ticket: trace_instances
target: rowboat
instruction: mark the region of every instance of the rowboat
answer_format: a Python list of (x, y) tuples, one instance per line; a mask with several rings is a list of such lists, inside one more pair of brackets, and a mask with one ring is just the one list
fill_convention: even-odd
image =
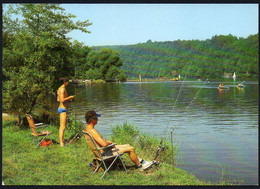
[(245, 81), (242, 82), (237, 85), (237, 87), (242, 88), (245, 86), (243, 84)]

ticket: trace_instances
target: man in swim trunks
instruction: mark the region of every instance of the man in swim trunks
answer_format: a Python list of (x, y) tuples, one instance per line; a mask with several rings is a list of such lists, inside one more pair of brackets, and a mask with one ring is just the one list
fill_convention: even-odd
[[(98, 119), (101, 115), (102, 114), (98, 114), (94, 111), (88, 111), (85, 115), (85, 119), (87, 123), (86, 127), (84, 130), (84, 131), (89, 133), (93, 138), (99, 147), (104, 147), (109, 145), (113, 143), (113, 142), (103, 139), (103, 137), (96, 131), (94, 127), (97, 123)], [(137, 156), (133, 147), (128, 144), (123, 144), (125, 145), (116, 145), (116, 149), (117, 148), (119, 153), (128, 153), (130, 158), (133, 163), (142, 171), (152, 166), (152, 162), (148, 161), (145, 161)]]
[(59, 79), (63, 81), (63, 83), (59, 88), (57, 92), (57, 100), (60, 104), (59, 103), (58, 111), (60, 118), (60, 126), (59, 130), (60, 146), (63, 147), (64, 145), (64, 136), (63, 138), (65, 128), (66, 128), (67, 119), (68, 107), (69, 102), (75, 97), (73, 96), (66, 97), (68, 96), (67, 94), (66, 87), (69, 83), (69, 78), (68, 79), (67, 77)]

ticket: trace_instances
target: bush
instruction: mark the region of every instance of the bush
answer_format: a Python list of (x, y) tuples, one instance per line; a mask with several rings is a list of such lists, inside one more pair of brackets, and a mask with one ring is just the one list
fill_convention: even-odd
[(116, 141), (118, 143), (126, 143), (130, 144), (130, 145), (135, 143), (135, 140), (136, 138), (139, 134), (140, 133), (138, 129), (134, 125), (130, 125), (130, 124), (126, 122), (122, 126), (118, 125), (112, 128), (112, 141)]
[(71, 135), (70, 139), (74, 137), (77, 133), (78, 134), (81, 136), (82, 136), (82, 132), (81, 131), (83, 130), (84, 124), (81, 122), (77, 121), (74, 114), (72, 113), (70, 113), (68, 117), (67, 127), (66, 128), (67, 132)]

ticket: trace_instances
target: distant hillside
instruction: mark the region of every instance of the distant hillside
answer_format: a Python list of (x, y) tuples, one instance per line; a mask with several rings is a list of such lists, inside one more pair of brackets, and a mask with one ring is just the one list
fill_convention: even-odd
[(143, 78), (172, 77), (179, 74), (184, 75), (188, 69), (189, 71), (186, 77), (201, 78), (222, 78), (236, 72), (237, 77), (244, 78), (258, 78), (258, 58), (259, 54), (258, 39), (258, 34), (248, 36), (247, 38), (238, 38), (230, 34), (226, 36), (222, 35), (214, 36), (210, 39), (202, 41), (198, 40), (183, 40), (159, 42), (153, 42), (149, 40), (145, 43), (140, 43), (133, 45), (103, 46), (97, 46), (92, 49), (98, 50), (102, 48), (109, 48), (118, 51), (123, 62), (122, 68), (125, 72), (128, 78), (136, 78), (140, 73)]

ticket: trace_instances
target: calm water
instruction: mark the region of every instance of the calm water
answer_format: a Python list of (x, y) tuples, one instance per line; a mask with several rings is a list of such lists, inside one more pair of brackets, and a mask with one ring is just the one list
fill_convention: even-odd
[[(190, 172), (200, 179), (206, 181), (219, 182), (224, 173), (224, 178), (235, 184), (258, 184), (258, 82), (253, 81), (244, 83), (245, 88), (240, 89), (236, 87), (237, 82), (223, 82), (230, 88), (226, 90), (219, 90), (217, 87), (219, 82), (210, 81), (201, 89), (197, 99), (190, 105), (189, 109), (185, 110), (199, 89), (203, 86), (204, 82), (192, 81), (184, 81), (182, 89), (174, 110), (173, 107), (180, 88), (183, 82), (166, 81), (164, 82), (142, 82), (110, 83), (94, 85), (87, 84), (82, 87), (77, 87), (70, 85), (68, 89), (69, 94), (79, 94), (71, 105), (70, 112), (76, 114), (76, 118), (85, 123), (84, 116), (85, 112), (91, 109), (95, 110), (102, 114), (96, 127), (105, 138), (112, 134), (110, 128), (118, 124), (122, 124), (127, 121), (137, 126), (141, 131), (155, 135), (161, 138), (166, 133), (167, 139), (174, 126), (174, 141), (179, 147), (179, 151), (177, 159), (177, 166)], [(165, 130), (168, 122), (170, 120), (167, 130)]]

